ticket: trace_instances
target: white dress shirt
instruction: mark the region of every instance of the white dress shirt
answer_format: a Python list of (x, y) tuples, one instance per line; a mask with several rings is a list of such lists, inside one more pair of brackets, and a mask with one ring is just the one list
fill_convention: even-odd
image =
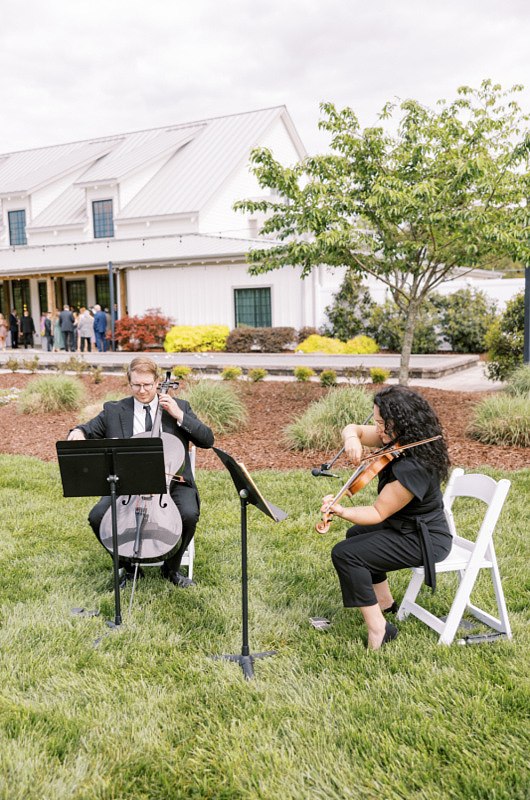
[(133, 435), (145, 432), (145, 416), (146, 414), (144, 406), (149, 404), (152, 421), (154, 427), (156, 413), (158, 406), (158, 396), (157, 396), (148, 404), (141, 403), (134, 396), (134, 408), (133, 431)]

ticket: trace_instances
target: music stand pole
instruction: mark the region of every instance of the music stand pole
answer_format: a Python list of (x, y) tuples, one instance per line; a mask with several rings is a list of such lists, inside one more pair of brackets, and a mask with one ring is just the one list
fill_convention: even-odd
[(241, 665), (246, 678), (250, 678), (253, 674), (252, 661), (250, 655), (248, 625), (248, 571), (247, 566), (248, 562), (247, 555), (247, 517), (248, 491), (243, 488), (239, 493), (240, 497), (241, 515), (241, 546), (242, 552), (241, 556), (242, 572), (242, 642)]
[(119, 578), (119, 561), (118, 544), (117, 521), (116, 487), (119, 477), (114, 474), (110, 474), (107, 479), (110, 485), (111, 497), (111, 509), (113, 558), (113, 576), (115, 604), (115, 616), (114, 623), (108, 622), (109, 627), (116, 627), (122, 624)]

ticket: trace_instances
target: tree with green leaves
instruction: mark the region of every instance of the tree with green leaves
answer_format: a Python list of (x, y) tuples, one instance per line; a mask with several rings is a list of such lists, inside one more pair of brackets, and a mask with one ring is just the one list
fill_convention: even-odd
[(254, 249), (249, 253), (250, 271), (255, 274), (290, 265), (299, 266), (304, 278), (318, 265), (345, 266), (361, 276), (372, 275), (387, 285), (394, 300), (407, 318), (401, 349), (400, 383), (407, 384), (412, 343), (418, 313), (425, 299), (437, 286), (451, 278), (456, 268), (494, 267), (498, 259), (508, 256), (528, 264), (529, 250), (527, 199), (530, 195), (528, 116), (523, 113), (513, 96), (523, 87), (516, 86), (507, 91), (487, 80), (477, 89), (461, 86), (453, 102), (440, 101), (435, 111), (412, 99), (383, 107), (380, 126), (362, 129), (352, 108), (338, 109), (331, 103), (321, 104), (323, 117), (319, 125), (331, 135), (331, 153), (309, 157), (292, 167), (283, 167), (267, 148), (253, 150), (250, 163), (261, 187), (272, 190), (269, 198), (239, 201), (234, 207), (246, 212), (265, 212), (263, 234), (278, 241), (272, 248)]

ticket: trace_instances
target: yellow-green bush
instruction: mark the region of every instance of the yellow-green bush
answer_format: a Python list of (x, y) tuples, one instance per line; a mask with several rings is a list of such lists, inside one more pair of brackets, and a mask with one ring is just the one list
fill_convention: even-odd
[(341, 354), (345, 352), (345, 344), (339, 340), (323, 336), (316, 334), (312, 334), (297, 346), (296, 351), (307, 353)]
[(191, 352), (224, 351), (226, 347), (226, 341), (229, 334), (229, 330), (228, 326), (218, 325), (201, 325), (197, 326), (173, 326), (167, 334), (164, 343), (164, 349), (168, 352)]
[(365, 335), (358, 335), (346, 342), (344, 352), (348, 354), (370, 354), (379, 352), (379, 347), (374, 339)]

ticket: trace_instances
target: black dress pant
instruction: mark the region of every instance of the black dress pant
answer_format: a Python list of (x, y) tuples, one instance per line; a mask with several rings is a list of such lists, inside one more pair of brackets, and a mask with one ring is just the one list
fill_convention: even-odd
[[(331, 557), (339, 578), (344, 607), (362, 607), (376, 605), (378, 602), (372, 585), (386, 581), (387, 572), (424, 565), (420, 535), (416, 530), (405, 533), (396, 530), (390, 526), (384, 527), (384, 522), (382, 526), (354, 526), (347, 531), (346, 538), (333, 547)], [(430, 532), (431, 541), (435, 562), (442, 560), (448, 555), (451, 548), (451, 535), (446, 532)]]
[[(182, 534), (177, 551), (164, 561), (169, 570), (178, 570), (183, 556), (194, 535), (199, 516), (199, 502), (198, 493), (195, 487), (184, 484), (177, 484), (171, 491), (171, 496), (178, 508), (182, 521)], [(88, 521), (96, 536), (100, 541), (99, 531), (100, 525), (104, 515), (111, 505), (111, 496), (105, 496), (93, 507), (89, 514)]]

